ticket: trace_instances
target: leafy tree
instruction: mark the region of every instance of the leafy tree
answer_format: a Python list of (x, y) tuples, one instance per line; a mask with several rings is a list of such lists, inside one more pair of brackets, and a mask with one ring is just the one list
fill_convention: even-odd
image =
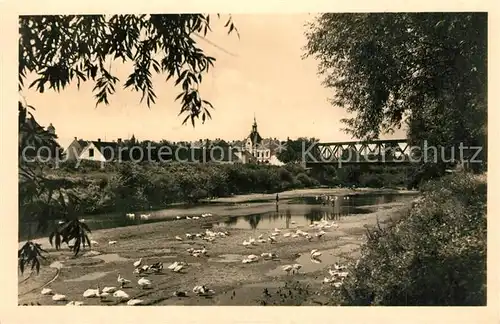
[[(182, 91), (175, 100), (181, 99), (180, 114), (187, 114), (183, 124), (190, 120), (194, 128), (196, 119), (201, 118), (203, 122), (211, 116), (208, 108), (213, 108), (210, 102), (202, 99), (198, 90), (203, 74), (214, 66), (215, 58), (206, 55), (192, 37), (206, 35), (210, 28), (210, 15), (198, 14), (171, 14), (167, 15), (83, 15), (19, 16), (19, 92), (24, 89), (26, 80), (32, 73), (38, 77), (28, 87), (43, 93), (47, 88), (59, 92), (71, 83), (94, 82), (96, 105), (109, 103), (109, 96), (114, 93), (119, 80), (107, 67), (110, 61), (133, 62), (133, 70), (122, 86), (142, 93), (141, 102), (145, 99), (148, 107), (155, 103), (156, 96), (151, 80), (153, 72), (167, 75), (166, 80), (175, 78), (175, 86), (181, 85)], [(23, 195), (20, 208), (21, 219), (28, 210), (28, 216), (40, 222), (39, 229), (48, 226), (47, 219), (63, 216), (65, 221), (61, 226), (57, 226), (51, 236), (54, 240), (56, 248), (74, 239), (73, 251), (78, 254), (81, 245), (90, 244), (86, 233), (90, 231), (84, 223), (80, 222), (75, 213), (80, 209), (69, 207), (78, 204), (77, 197), (71, 197), (59, 190), (58, 208), (52, 210), (54, 196), (56, 192), (53, 180), (45, 178), (37, 162), (28, 163), (22, 154), (27, 146), (54, 147), (55, 137), (37, 124), (32, 113), (34, 109), (23, 100), (19, 100), (19, 192)], [(24, 265), (30, 261), (39, 270), (38, 257), (43, 250), (29, 240), (19, 251), (19, 269), (24, 272)], [(227, 23), (228, 33), (237, 32), (230, 15)], [(41, 203), (42, 198), (47, 201)]]
[(376, 138), (383, 132), (391, 132), (407, 121), (409, 128), (408, 136), (414, 144), (422, 145), (425, 139), (429, 145), (452, 147), (462, 142), (466, 145), (486, 145), (487, 51), (487, 13), (411, 13), (375, 14), (330, 13), (320, 15), (308, 28), (305, 55), (319, 59), (319, 71), (324, 77), (324, 85), (336, 91), (331, 104), (346, 108), (348, 112), (355, 113), (355, 117), (344, 119), (347, 132), (358, 138)]
[(285, 163), (295, 163), (302, 162), (302, 152), (310, 147), (317, 139), (311, 138), (304, 138), (302, 137), (292, 141), (289, 137), (285, 143), (285, 149), (278, 151), (277, 156), (279, 160)]

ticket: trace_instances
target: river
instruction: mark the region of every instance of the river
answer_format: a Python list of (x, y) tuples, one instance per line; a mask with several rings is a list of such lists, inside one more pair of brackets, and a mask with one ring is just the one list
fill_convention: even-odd
[[(239, 203), (218, 202), (206, 203), (194, 206), (180, 206), (154, 211), (136, 211), (134, 218), (127, 217), (124, 213), (109, 213), (94, 215), (86, 215), (81, 218), (92, 230), (105, 229), (172, 220), (189, 217), (198, 217), (203, 213), (209, 213), (220, 216), (228, 216), (224, 221), (215, 223), (213, 225), (235, 228), (250, 229), (257, 229), (288, 228), (292, 225), (308, 225), (315, 221), (323, 219), (332, 220), (374, 212), (381, 208), (387, 208), (387, 204), (394, 203), (403, 203), (414, 198), (414, 194), (380, 193), (328, 196), (330, 201), (325, 201), (325, 197), (317, 196), (306, 196), (283, 199), (277, 204), (270, 199)], [(36, 224), (20, 224), (19, 240), (27, 240), (29, 227), (33, 230)], [(34, 238), (45, 236), (49, 233), (41, 233)], [(147, 219), (139, 217), (142, 214), (147, 215)]]

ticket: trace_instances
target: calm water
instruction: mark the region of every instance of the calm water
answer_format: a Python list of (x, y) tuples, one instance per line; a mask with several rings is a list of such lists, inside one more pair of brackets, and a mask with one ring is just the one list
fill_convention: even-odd
[(237, 216), (229, 216), (228, 219), (217, 224), (219, 226), (246, 229), (268, 229), (281, 228), (286, 229), (307, 226), (316, 221), (325, 220), (339, 220), (343, 217), (347, 217), (362, 214), (371, 213), (384, 207), (380, 205), (396, 202), (403, 202), (412, 198), (408, 195), (382, 195), (377, 195), (338, 196), (335, 200), (326, 201), (320, 197), (305, 197), (290, 199), (285, 203), (281, 203), (272, 210), (266, 212)]
[[(339, 196), (330, 201), (325, 201), (316, 196), (295, 198), (281, 201), (278, 206), (273, 203), (262, 205), (254, 202), (240, 205), (215, 203), (186, 208), (182, 207), (153, 211), (136, 211), (135, 215), (146, 214), (150, 215), (147, 220), (142, 220), (138, 217), (131, 219), (127, 217), (122, 213), (113, 213), (97, 215), (89, 215), (81, 217), (92, 230), (120, 227), (171, 220), (175, 215), (184, 218), (188, 216), (199, 216), (203, 213), (211, 213), (215, 215), (228, 215), (228, 218), (223, 222), (211, 224), (217, 226), (248, 229), (265, 228), (288, 228), (300, 226), (306, 226), (321, 219), (334, 220), (352, 215), (369, 213), (383, 207), (379, 205), (411, 199), (414, 195), (382, 194)], [(21, 224), (20, 229), (19, 240), (27, 240), (29, 224)], [(258, 208), (259, 212), (255, 212), (254, 208)], [(49, 233), (45, 233), (38, 236), (44, 236)]]

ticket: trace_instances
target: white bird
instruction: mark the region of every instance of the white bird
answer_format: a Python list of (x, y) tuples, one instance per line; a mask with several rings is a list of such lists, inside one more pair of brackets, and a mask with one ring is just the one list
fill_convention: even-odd
[(283, 237), (288, 237), (292, 234), (289, 232), (285, 233), (284, 232)]
[(192, 219), (195, 220), (199, 219), (199, 217), (195, 216), (193, 216)]
[(296, 222), (295, 221), (291, 221), (291, 224), (296, 224)]
[(132, 299), (127, 302), (128, 307), (129, 306), (132, 306), (139, 305), (143, 303), (143, 300), (139, 299)]
[(250, 246), (251, 244), (251, 243), (245, 240), (242, 244), (245, 246)]
[(319, 238), (320, 238), (327, 233), (321, 230), (320, 232), (315, 235)]
[(176, 219), (181, 219), (181, 217), (180, 216), (176, 216)]
[(95, 289), (86, 289), (88, 290), (84, 291), (83, 296), (85, 298), (90, 298), (99, 297), (99, 288)]
[(292, 265), (292, 267), (294, 272), (298, 272), (302, 267), (302, 265), (300, 264), (296, 264)]
[(141, 213), (140, 218), (145, 220), (149, 219), (150, 215), (151, 214), (142, 214)]
[(185, 235), (187, 239), (192, 239), (193, 237), (193, 235), (189, 233), (186, 233)]
[(274, 231), (278, 233), (282, 231), (277, 228), (275, 228)]
[(258, 237), (258, 239), (262, 239), (263, 238), (263, 234), (260, 234)]
[(145, 278), (141, 278), (138, 280), (138, 284), (143, 288), (146, 288), (151, 286), (152, 284), (153, 283), (149, 280)]
[(172, 270), (176, 268), (174, 267), (176, 267), (180, 264), (177, 262), (176, 262), (172, 263), (172, 264), (168, 266), (168, 269)]
[(163, 269), (163, 264), (162, 262), (158, 262), (150, 266), (149, 267), (150, 270), (157, 273), (161, 272)]
[(175, 239), (179, 241), (180, 241), (184, 240), (179, 236), (175, 236)]
[(126, 284), (131, 282), (131, 281), (122, 277), (121, 274), (118, 274), (117, 282), (120, 283), (122, 288), (123, 288), (124, 284), (125, 286)]
[(269, 236), (268, 239), (271, 243), (276, 243), (277, 242), (275, 238), (273, 236)]
[(270, 259), (277, 258), (277, 255), (275, 253), (265, 252), (261, 254), (261, 257)]
[(129, 218), (135, 218), (135, 214), (131, 213), (127, 213), (126, 216)]
[(253, 254), (248, 256), (241, 262), (245, 263), (247, 263), (256, 262), (258, 260), (258, 256)]
[(140, 260), (134, 262), (133, 264), (135, 268), (138, 268), (142, 263), (142, 258), (138, 259)]
[(331, 278), (326, 278), (326, 277), (323, 279), (323, 283), (328, 283), (333, 282), (333, 279)]
[(82, 306), (83, 304), (83, 302), (79, 301), (71, 301), (67, 303), (66, 306)]
[(317, 251), (311, 253), (311, 258), (316, 259), (318, 259), (322, 254), (321, 252)]
[(57, 301), (66, 301), (66, 295), (60, 294), (55, 294), (52, 298), (52, 300)]
[(116, 291), (116, 287), (105, 287), (101, 290), (105, 293), (112, 293)]
[(191, 220), (191, 217), (187, 216), (186, 217), (187, 220)]
[(293, 266), (291, 265), (286, 265), (282, 267), (282, 268), (288, 275), (293, 268)]
[(184, 267), (184, 265), (182, 264), (180, 264), (176, 266), (173, 270), (173, 272), (180, 272), (180, 269), (181, 271)]
[(52, 289), (48, 288), (43, 288), (41, 292), (42, 295), (52, 295), (53, 293)]
[(89, 241), (92, 243), (90, 244), (97, 245), (98, 245), (98, 242), (94, 240)]
[(113, 297), (123, 299), (128, 299), (129, 297), (129, 295), (125, 292), (121, 290), (119, 290), (113, 293)]
[(193, 293), (200, 295), (204, 295), (206, 294), (213, 293), (215, 292), (211, 289), (208, 289), (207, 287), (203, 285), (198, 285), (200, 286), (195, 286), (193, 289)]
[(109, 245), (113, 245), (117, 243), (117, 241), (109, 241), (108, 243)]

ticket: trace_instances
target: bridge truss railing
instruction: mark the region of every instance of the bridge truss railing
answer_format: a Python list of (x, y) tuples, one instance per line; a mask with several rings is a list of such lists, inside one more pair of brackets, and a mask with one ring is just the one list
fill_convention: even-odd
[(320, 143), (318, 142), (303, 150), (303, 157), (306, 165), (309, 166), (321, 164), (339, 164), (343, 165), (354, 164), (407, 164), (412, 163), (412, 149), (406, 139), (397, 139), (393, 140), (352, 141), (348, 142), (340, 142)]

